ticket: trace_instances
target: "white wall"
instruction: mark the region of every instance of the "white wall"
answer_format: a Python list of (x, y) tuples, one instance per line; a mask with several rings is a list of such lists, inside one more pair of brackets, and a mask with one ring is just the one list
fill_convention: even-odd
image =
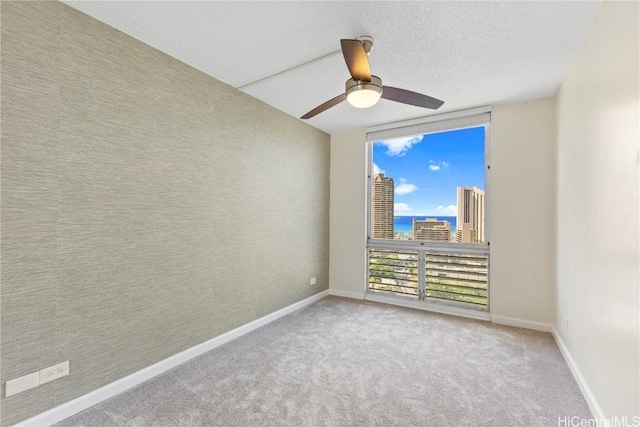
[(513, 104), (493, 107), (491, 130), (491, 196), (490, 227), (491, 255), (490, 274), (491, 310), (493, 318), (508, 323), (509, 318), (541, 323), (541, 329), (554, 321), (555, 227), (555, 98), (546, 98)]
[(639, 248), (639, 195), (638, 172), (639, 138), (638, 123), (639, 97), (639, 2), (612, 2), (604, 1), (580, 49), (569, 68), (558, 94), (557, 283), (557, 320), (555, 326), (596, 401), (595, 415), (610, 417), (640, 415)]
[(366, 162), (366, 137), (364, 131), (354, 131), (331, 136), (330, 209), (330, 289), (332, 294), (358, 298), (364, 298), (366, 279)]
[[(552, 98), (498, 107), (493, 109), (491, 132), (492, 181), (490, 207), (491, 215), (491, 309), (496, 321), (505, 322), (515, 319), (527, 322), (526, 326), (546, 328), (553, 320), (554, 252), (554, 209), (555, 104)], [(330, 291), (347, 296), (363, 296), (366, 280), (366, 177), (365, 173), (366, 159), (365, 131), (332, 135), (331, 150)]]

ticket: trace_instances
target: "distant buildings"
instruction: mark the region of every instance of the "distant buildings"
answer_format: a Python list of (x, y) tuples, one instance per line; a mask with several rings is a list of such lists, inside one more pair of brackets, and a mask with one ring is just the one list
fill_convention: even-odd
[[(451, 231), (451, 223), (446, 220), (440, 220), (436, 218), (427, 218), (423, 220), (413, 219), (412, 233), (405, 236), (407, 239), (446, 242), (473, 243), (485, 243), (485, 191), (473, 186), (459, 186), (457, 190), (457, 205), (456, 228), (452, 238)], [(374, 175), (372, 182), (372, 195), (371, 199), (372, 205), (372, 238), (381, 239), (394, 239), (394, 180), (380, 173)]]
[(392, 178), (386, 177), (381, 173), (374, 176), (372, 187), (372, 237), (383, 239), (394, 239), (394, 182)]
[(424, 240), (450, 242), (450, 237), (451, 227), (449, 221), (432, 218), (428, 218), (424, 220), (418, 220), (413, 217), (413, 240)]
[(485, 192), (475, 187), (457, 187), (457, 204), (458, 210), (456, 224), (455, 241), (462, 243), (477, 243), (485, 241)]

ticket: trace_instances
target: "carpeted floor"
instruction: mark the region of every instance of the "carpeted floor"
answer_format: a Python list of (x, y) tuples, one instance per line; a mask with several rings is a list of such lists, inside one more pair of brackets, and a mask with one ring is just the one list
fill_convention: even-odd
[(328, 297), (298, 312), (291, 314), (57, 424), (65, 426), (357, 426), (557, 426), (559, 417), (592, 418), (588, 407), (550, 334), (381, 304)]

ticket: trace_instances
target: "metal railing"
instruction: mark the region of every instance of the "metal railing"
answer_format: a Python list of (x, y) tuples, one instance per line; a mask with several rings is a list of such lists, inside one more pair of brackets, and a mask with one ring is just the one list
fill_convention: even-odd
[(369, 244), (368, 275), (368, 292), (450, 305), (484, 311), (488, 311), (488, 275), (489, 261), (488, 248), (484, 247), (476, 249), (462, 248), (458, 251), (454, 248), (439, 249), (429, 248), (402, 248), (379, 247)]

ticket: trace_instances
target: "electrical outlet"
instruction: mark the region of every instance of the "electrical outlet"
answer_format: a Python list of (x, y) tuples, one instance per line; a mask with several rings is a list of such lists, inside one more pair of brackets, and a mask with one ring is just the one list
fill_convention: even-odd
[(69, 374), (69, 361), (67, 361), (62, 363), (40, 370), (40, 385), (54, 380)]
[(310, 286), (315, 285), (316, 283), (316, 278), (314, 277), (315, 278), (311, 278), (310, 281)]
[(569, 317), (565, 314), (564, 313), (565, 325), (565, 329), (568, 330), (569, 330)]

